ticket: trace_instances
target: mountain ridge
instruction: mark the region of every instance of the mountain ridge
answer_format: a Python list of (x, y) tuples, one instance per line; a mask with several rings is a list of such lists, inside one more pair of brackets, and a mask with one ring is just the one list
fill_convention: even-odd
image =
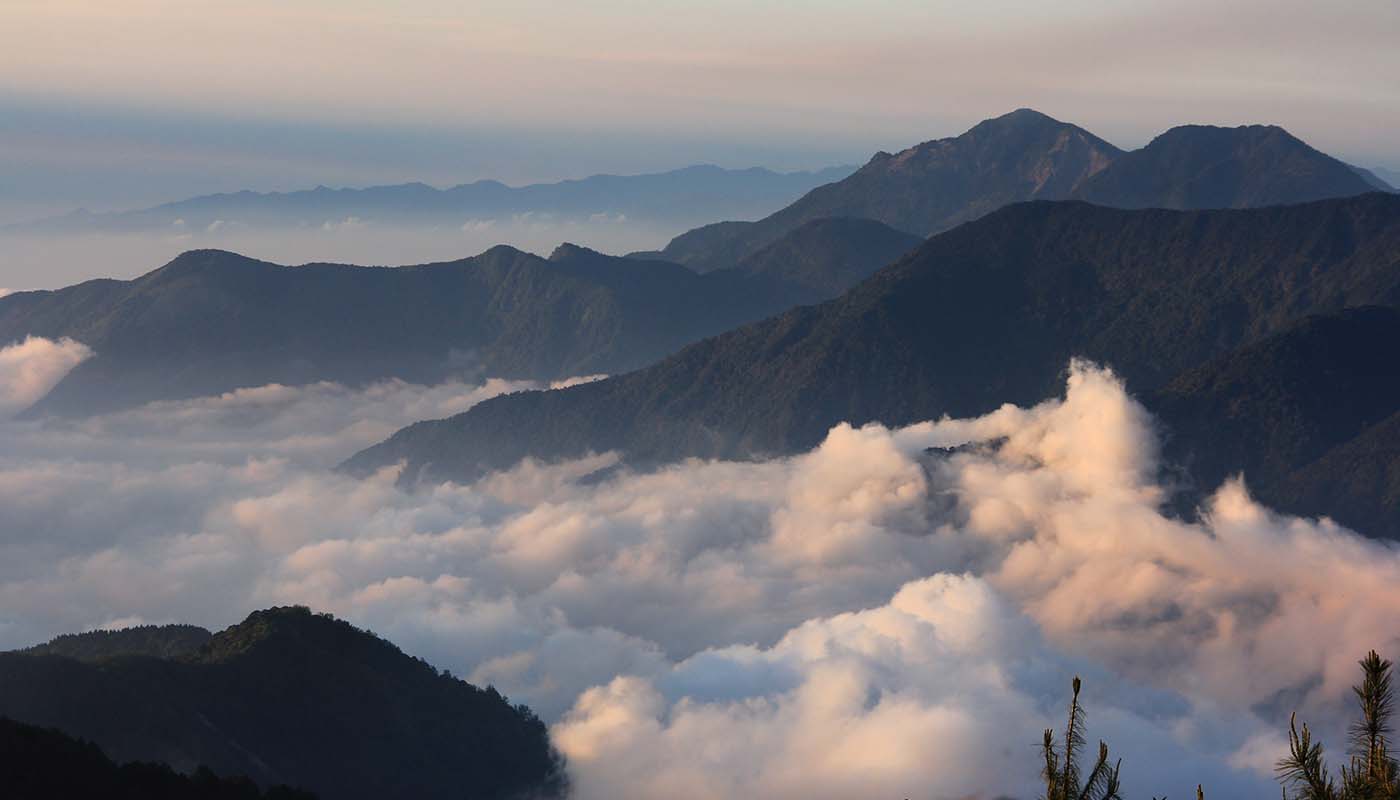
[(328, 380), (356, 385), (392, 377), (427, 384), (454, 377), (469, 380), (491, 377), (548, 380), (636, 369), (694, 340), (802, 303), (825, 299), (882, 265), (891, 242), (916, 243), (890, 230), (875, 234), (879, 245), (867, 254), (803, 245), (800, 230), (791, 236), (793, 251), (806, 254), (794, 278), (752, 264), (703, 276), (672, 263), (610, 256), (575, 245), (561, 245), (546, 259), (502, 244), (467, 259), (393, 268), (317, 263), (288, 267), (219, 250), (192, 250), (131, 281), (93, 280), (62, 289), (15, 293), (0, 298), (0, 346), (32, 336), (75, 339), (96, 353), (78, 366), (37, 403), (31, 413), (81, 415), (119, 409), (155, 400), (182, 399), (272, 383), (293, 385)]
[(429, 223), (450, 219), (460, 225), (467, 218), (500, 218), (518, 214), (555, 214), (577, 219), (594, 214), (624, 214), (693, 219), (734, 212), (745, 215), (766, 213), (813, 187), (845, 176), (854, 166), (839, 166), (784, 172), (758, 167), (731, 169), (709, 164), (697, 164), (672, 170), (632, 175), (596, 174), (581, 178), (512, 186), (497, 180), (486, 179), (439, 188), (421, 182), (336, 188), (321, 185), (311, 189), (263, 192), (248, 189), (207, 194), (127, 211), (92, 212), (81, 209), (63, 215), (1, 226), (0, 231), (21, 232), (131, 231), (145, 229), (204, 228), (221, 220), (280, 227), (340, 221), (348, 217)]
[(524, 393), (494, 399), (447, 420), (420, 422), (349, 459), (343, 467), (355, 475), (404, 461), (403, 483), (469, 480), (527, 457), (551, 460), (616, 449), (642, 466), (686, 457), (759, 458), (810, 449), (838, 422), (904, 424), (947, 414), (960, 417), (985, 413), (1005, 402), (1032, 404), (1054, 394), (1071, 357), (1089, 357), (1114, 367), (1134, 392), (1152, 392), (1186, 370), (1284, 329), (1302, 316), (1365, 304), (1400, 305), (1400, 196), (1377, 194), (1262, 209), (1198, 211), (1120, 210), (1074, 202), (1017, 204), (940, 235), (833, 301), (799, 309), (699, 342), (646, 369), (565, 391)]

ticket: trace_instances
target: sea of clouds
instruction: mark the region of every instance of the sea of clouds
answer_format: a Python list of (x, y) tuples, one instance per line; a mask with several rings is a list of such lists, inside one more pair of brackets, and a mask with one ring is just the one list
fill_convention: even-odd
[[(1107, 368), (1073, 363), (1064, 395), (1031, 408), (1004, 407), (978, 419), (933, 421), (902, 428), (838, 426), (810, 453), (754, 463), (693, 461), (638, 474), (607, 454), (555, 466), (527, 463), (472, 484), (401, 491), (392, 468), (361, 482), (330, 471), (338, 461), (411, 420), (448, 415), (523, 384), (263, 387), (77, 421), (0, 422), (0, 649), (25, 646), (65, 631), (176, 620), (220, 628), (265, 605), (297, 603), (338, 614), (473, 682), (493, 684), (547, 719), (582, 798), (1033, 797), (1041, 729), (1061, 725), (1071, 675), (1084, 676), (1091, 737), (1109, 741), (1131, 796), (1188, 797), (1198, 781), (1215, 797), (1275, 796), (1272, 772), (1293, 709), (1341, 746), (1358, 659), (1369, 648), (1400, 655), (1400, 551), (1322, 521), (1280, 517), (1250, 500), (1243, 480), (1220, 487), (1199, 523), (1164, 514), (1153, 422)], [(71, 343), (31, 341), (0, 351), (0, 393), (14, 410), (88, 354)]]

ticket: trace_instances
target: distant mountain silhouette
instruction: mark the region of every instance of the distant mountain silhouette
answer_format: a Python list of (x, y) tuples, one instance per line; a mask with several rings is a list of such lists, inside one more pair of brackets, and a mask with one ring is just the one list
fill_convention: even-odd
[[(96, 351), (38, 403), (33, 413), (82, 414), (125, 408), (153, 400), (187, 398), (269, 383), (300, 384), (328, 379), (354, 385), (392, 377), (419, 382), (487, 376), (549, 380), (578, 375), (626, 371), (648, 364), (688, 343), (800, 304), (830, 298), (918, 241), (872, 224), (834, 222), (794, 232), (781, 243), (782, 264), (761, 255), (734, 269), (703, 276), (675, 264), (609, 256), (571, 245), (560, 246), (547, 260), (503, 245), (461, 261), (388, 269), (325, 264), (286, 267), (216, 250), (186, 252), (162, 268), (131, 281), (97, 280), (54, 291), (24, 292), (0, 298), (0, 346), (32, 336), (75, 338)], [(851, 238), (845, 246), (836, 241), (844, 231)]]
[(1400, 348), (1400, 310), (1387, 307), (1361, 307), (1304, 319), (1278, 333), (1184, 373), (1146, 400), (1170, 430), (1167, 452), (1172, 461), (1186, 466), (1196, 484), (1188, 499), (1213, 490), (1228, 476), (1242, 473), (1252, 494), (1273, 508), (1312, 516), (1325, 515), (1372, 535), (1400, 540)]
[(448, 224), (460, 225), (469, 220), (502, 220), (525, 214), (534, 219), (585, 220), (594, 215), (637, 217), (658, 222), (758, 217), (784, 205), (813, 188), (847, 176), (855, 167), (838, 166), (819, 170), (782, 173), (761, 168), (725, 169), (711, 165), (698, 165), (666, 172), (636, 175), (596, 175), (581, 179), (513, 187), (491, 179), (439, 189), (420, 183), (335, 189), (319, 186), (310, 190), (262, 193), (248, 190), (196, 197), (145, 209), (107, 213), (78, 212), (31, 223), (8, 226), (0, 230), (55, 233), (196, 230), (229, 223), (278, 228), (321, 225), (351, 218), (408, 225)]
[(795, 310), (702, 342), (641, 371), (562, 391), (525, 393), (493, 399), (451, 419), (418, 423), (346, 462), (353, 473), (404, 460), (404, 481), (472, 478), (530, 455), (551, 460), (616, 449), (642, 464), (690, 456), (743, 458), (795, 452), (813, 447), (836, 422), (904, 424), (923, 419), (981, 414), (1005, 402), (1033, 403), (1059, 392), (1068, 359), (1082, 355), (1112, 365), (1136, 393), (1148, 393), (1168, 385), (1177, 374), (1283, 330), (1301, 317), (1360, 304), (1400, 304), (1400, 196), (1377, 194), (1254, 210), (1118, 210), (1072, 202), (1017, 204), (940, 235), (834, 301)]
[(206, 769), (199, 769), (192, 775), (180, 774), (164, 764), (137, 762), (119, 765), (108, 759), (96, 745), (69, 736), (55, 729), (27, 725), (0, 717), (0, 793), (9, 800), (50, 800), (54, 798), (102, 798), (106, 800), (314, 800), (315, 794), (280, 786), (271, 787), (265, 793), (251, 779), (221, 777)]
[(438, 671), (370, 633), (297, 607), (255, 612), (242, 623), (213, 636), (195, 652), (168, 658), (128, 655), (87, 662), (61, 656), (20, 652), (0, 654), (0, 715), (28, 724), (51, 727), (96, 743), (113, 759), (163, 762), (185, 772), (203, 764), (220, 774), (249, 776), (264, 785), (280, 783), (308, 788), (324, 798), (504, 798), (559, 795), (565, 787), (560, 757), (551, 748), (544, 725), (525, 708), (513, 706), (492, 689), (480, 689)]
[(926, 237), (1019, 201), (1077, 199), (1114, 207), (1191, 209), (1256, 207), (1362, 194), (1385, 186), (1377, 178), (1315, 150), (1276, 126), (1215, 127), (1185, 126), (1171, 129), (1140, 150), (1126, 153), (1083, 129), (1027, 108), (981, 122), (961, 136), (927, 142), (893, 155), (882, 153), (844, 180), (814, 189), (787, 207), (755, 222), (722, 222), (700, 227), (676, 237), (658, 256), (702, 271), (731, 265), (807, 221), (819, 217), (841, 216), (874, 219), (910, 233)]
[(880, 153), (846, 179), (814, 189), (787, 207), (753, 223), (724, 222), (699, 228), (676, 237), (662, 252), (662, 257), (703, 271), (732, 265), (807, 222), (825, 217), (856, 217), (876, 220), (919, 237), (940, 232), (1014, 202), (1035, 199), (1065, 199), (1080, 183), (1115, 160), (1122, 151), (1086, 131), (1026, 108), (982, 122), (960, 136), (921, 143), (896, 154)]

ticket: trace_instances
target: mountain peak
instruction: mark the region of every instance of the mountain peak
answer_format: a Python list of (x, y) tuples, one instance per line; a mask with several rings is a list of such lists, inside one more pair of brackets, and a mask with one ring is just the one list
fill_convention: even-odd
[(215, 248), (202, 248), (184, 251), (168, 262), (166, 266), (181, 265), (188, 265), (198, 263), (206, 263), (210, 261), (229, 259), (251, 261), (252, 259), (232, 251)]
[(1036, 110), (1022, 107), (999, 116), (983, 120), (966, 132), (964, 136), (990, 132), (1022, 130), (1045, 128), (1071, 128), (1075, 127)]
[(1066, 124), (1040, 111), (1027, 107), (1021, 107), (987, 121), (995, 121), (1021, 123), (1034, 122), (1047, 122), (1057, 124)]
[(564, 242), (557, 246), (550, 255), (548, 260), (555, 262), (582, 257), (601, 256), (602, 254), (595, 250), (583, 246), (568, 242)]
[(183, 252), (163, 266), (143, 277), (148, 278), (159, 276), (165, 278), (190, 274), (217, 272), (233, 272), (256, 266), (276, 266), (235, 252), (219, 249), (197, 249)]
[(507, 244), (499, 244), (493, 246), (474, 257), (470, 260), (493, 261), (498, 261), (502, 259), (515, 260), (524, 258), (529, 259), (538, 258), (533, 254)]
[(377, 651), (390, 651), (394, 654), (402, 654), (397, 648), (371, 633), (362, 630), (327, 613), (316, 613), (303, 606), (286, 606), (254, 611), (244, 621), (215, 634), (199, 651), (197, 659), (206, 662), (223, 662), (256, 652), (274, 641), (280, 654), (290, 651), (310, 649), (333, 652), (343, 656), (349, 653), (373, 654)]
[(1302, 141), (1281, 126), (1274, 124), (1252, 124), (1236, 126), (1223, 126), (1204, 124), (1185, 124), (1172, 127), (1155, 137), (1151, 143), (1194, 139), (1201, 140), (1209, 139), (1220, 140), (1228, 139), (1235, 140), (1257, 140), (1279, 135), (1302, 145)]
[(1095, 204), (1127, 208), (1235, 208), (1290, 204), (1332, 197), (1354, 196), (1376, 188), (1353, 168), (1317, 150), (1278, 125), (1249, 125), (1233, 127), (1194, 124), (1177, 126), (1162, 133), (1141, 149), (1127, 154), (1086, 182), (1075, 196)]

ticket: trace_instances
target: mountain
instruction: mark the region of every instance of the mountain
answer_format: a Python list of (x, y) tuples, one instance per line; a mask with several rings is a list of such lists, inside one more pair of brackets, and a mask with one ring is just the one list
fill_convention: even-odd
[(982, 122), (960, 136), (925, 142), (895, 154), (878, 153), (865, 165), (845, 179), (814, 189), (784, 209), (753, 223), (724, 222), (699, 228), (676, 237), (662, 252), (662, 257), (703, 271), (732, 265), (804, 223), (825, 217), (852, 217), (872, 219), (921, 237), (941, 231), (1023, 199), (1066, 199), (1081, 182), (1116, 159), (1122, 151), (1082, 129), (1026, 108)]
[(1252, 494), (1273, 508), (1311, 516), (1327, 515), (1371, 535), (1400, 540), (1400, 357), (1400, 310), (1388, 307), (1361, 307), (1305, 318), (1280, 332), (1183, 373), (1146, 401), (1171, 433), (1166, 452), (1171, 460), (1186, 467), (1196, 484), (1188, 499), (1212, 490), (1232, 474), (1242, 473)]
[(700, 342), (644, 370), (561, 391), (523, 393), (496, 398), (450, 419), (415, 424), (345, 462), (352, 474), (403, 461), (403, 482), (470, 479), (528, 456), (552, 460), (617, 449), (641, 465), (690, 456), (742, 458), (795, 452), (813, 447), (836, 422), (904, 424), (923, 419), (981, 414), (1005, 402), (1034, 403), (1059, 391), (1067, 361), (1079, 355), (1110, 364), (1139, 395), (1164, 387), (1180, 373), (1285, 329), (1302, 316), (1363, 304), (1400, 305), (1400, 196), (1374, 193), (1355, 197), (1252, 210), (1118, 210), (1075, 202), (1017, 204), (933, 238), (917, 250), (830, 303), (806, 307)]
[(1126, 153), (1078, 187), (1073, 196), (1092, 203), (1123, 208), (1244, 208), (1305, 202), (1311, 200), (1361, 194), (1378, 188), (1367, 181), (1356, 169), (1314, 149), (1278, 126), (1253, 125), (1234, 128), (1191, 125), (1176, 127), (1154, 138), (1145, 148)]
[(216, 250), (188, 251), (165, 266), (132, 281), (96, 280), (59, 290), (16, 293), (0, 298), (0, 347), (28, 336), (70, 337), (91, 347), (96, 355), (77, 367), (35, 406), (34, 413), (85, 414), (133, 406), (153, 400), (187, 398), (269, 383), (298, 384), (326, 380), (357, 384), (393, 377), (429, 384), (451, 376), (547, 379), (636, 369), (701, 338), (803, 303), (829, 298), (913, 242), (909, 237), (860, 225), (860, 236), (844, 249), (832, 244), (834, 224), (792, 233), (783, 246), (795, 255), (790, 277), (768, 259), (704, 277), (676, 264), (608, 256), (568, 244), (546, 259), (504, 246), (459, 261), (389, 269), (328, 264), (287, 267)]
[(491, 179), (439, 189), (420, 183), (337, 189), (320, 186), (310, 190), (262, 193), (247, 190), (192, 198), (145, 209), (108, 213), (75, 212), (64, 216), (4, 228), (7, 232), (54, 233), (202, 230), (217, 225), (235, 224), (277, 228), (314, 227), (350, 219), (425, 225), (508, 219), (520, 215), (584, 221), (595, 215), (635, 217), (660, 222), (756, 217), (771, 212), (816, 187), (847, 176), (855, 167), (838, 166), (819, 170), (782, 173), (761, 168), (726, 169), (711, 165), (698, 165), (666, 172), (636, 175), (596, 175), (581, 179), (512, 187)]
[(1313, 515), (1326, 514), (1369, 535), (1400, 540), (1400, 458), (1400, 411), (1345, 442), (1334, 447), (1315, 461), (1288, 474), (1274, 486), (1265, 487), (1270, 496), (1284, 499), (1282, 507)]
[(94, 744), (73, 738), (57, 730), (35, 727), (0, 717), (0, 786), (5, 797), (14, 800), (48, 800), (52, 798), (103, 798), (107, 800), (314, 800), (314, 794), (281, 786), (271, 787), (265, 792), (247, 778), (221, 778), (205, 767), (190, 775), (181, 774), (162, 764), (136, 762), (120, 765), (113, 762)]
[(1084, 130), (1027, 108), (981, 122), (961, 136), (927, 142), (893, 155), (881, 153), (846, 179), (814, 189), (787, 207), (755, 222), (723, 222), (700, 227), (676, 237), (657, 256), (704, 271), (733, 264), (810, 219), (841, 216), (878, 220), (900, 230), (926, 237), (1020, 201), (1075, 199), (1114, 207), (1193, 209), (1258, 207), (1361, 194), (1384, 187), (1376, 178), (1332, 158), (1274, 126), (1215, 127), (1194, 125), (1172, 128), (1138, 151), (1125, 152)]
[(500, 798), (559, 795), (565, 787), (561, 761), (550, 745), (544, 725), (525, 708), (511, 705), (494, 690), (474, 687), (401, 652), (390, 643), (340, 621), (299, 608), (277, 608), (252, 613), (245, 621), (213, 636), (195, 652), (168, 658), (124, 656), (93, 663), (60, 656), (19, 652), (0, 654), (0, 716), (91, 740), (114, 759), (162, 762), (184, 772), (204, 764), (219, 774), (249, 776), (262, 785), (281, 783), (308, 788), (324, 798)]
[(741, 275), (769, 280), (775, 284), (804, 294), (805, 302), (816, 302), (833, 298), (923, 243), (923, 239), (897, 230), (873, 220), (837, 217), (812, 220), (739, 262), (734, 271)]

